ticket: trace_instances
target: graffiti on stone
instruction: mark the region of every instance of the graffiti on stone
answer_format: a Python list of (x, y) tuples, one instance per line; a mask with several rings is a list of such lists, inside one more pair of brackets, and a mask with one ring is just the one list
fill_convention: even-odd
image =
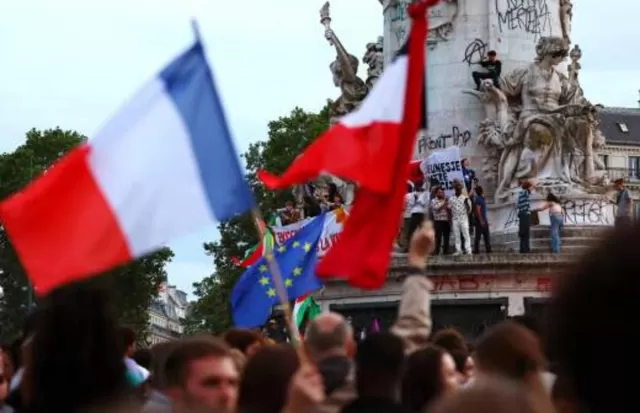
[(609, 213), (612, 206), (608, 201), (600, 199), (577, 199), (575, 200), (565, 200), (562, 204), (566, 224), (574, 225), (578, 225), (582, 224), (587, 225), (611, 225)]
[[(612, 225), (613, 213), (612, 206), (609, 201), (602, 199), (567, 199), (560, 202), (563, 209), (565, 225), (590, 225), (605, 226)], [(519, 223), (518, 212), (514, 202), (514, 206), (508, 210), (506, 218), (502, 226), (502, 230), (507, 230), (513, 228), (517, 228)], [(546, 212), (543, 212), (540, 219), (546, 222)]]
[(514, 207), (509, 210), (508, 213), (507, 218), (505, 221), (502, 229), (505, 230), (516, 227), (519, 225), (519, 219), (517, 207), (516, 207), (514, 203)]
[(418, 154), (425, 154), (433, 150), (443, 149), (452, 146), (466, 147), (471, 140), (472, 135), (469, 130), (462, 131), (458, 126), (453, 126), (451, 132), (441, 134), (435, 137), (425, 136), (421, 137), (418, 141)]
[(534, 42), (542, 35), (551, 35), (551, 13), (546, 0), (495, 0), (495, 8), (498, 18), (498, 24), (500, 32), (509, 31), (522, 31), (534, 35)]
[(490, 274), (467, 274), (469, 275), (449, 276), (434, 276), (430, 277), (433, 287), (431, 291), (435, 293), (484, 292), (514, 292), (518, 291), (541, 292), (551, 292), (553, 284), (553, 278), (545, 274), (516, 274), (502, 275), (498, 277)]
[(477, 38), (470, 42), (467, 46), (464, 52), (463, 62), (468, 63), (469, 67), (470, 66), (479, 62), (484, 58), (487, 51), (487, 45), (482, 39)]

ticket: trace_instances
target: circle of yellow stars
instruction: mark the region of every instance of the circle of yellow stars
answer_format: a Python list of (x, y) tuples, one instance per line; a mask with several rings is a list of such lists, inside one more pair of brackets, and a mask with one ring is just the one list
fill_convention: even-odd
[[(274, 297), (277, 295), (276, 290), (272, 284), (272, 280), (269, 274), (269, 266), (266, 264), (261, 264), (258, 269), (261, 275), (259, 282), (266, 290), (267, 297)], [(284, 282), (285, 288), (290, 288), (293, 286), (295, 278), (303, 274), (303, 267), (298, 266), (293, 269), (291, 276), (285, 276)], [(308, 242), (302, 244), (296, 240), (291, 246), (293, 248), (302, 248), (307, 253), (311, 250), (312, 244)], [(266, 262), (274, 262), (275, 258), (272, 252), (265, 255)], [(287, 252), (287, 246), (281, 245), (275, 250), (280, 254)]]

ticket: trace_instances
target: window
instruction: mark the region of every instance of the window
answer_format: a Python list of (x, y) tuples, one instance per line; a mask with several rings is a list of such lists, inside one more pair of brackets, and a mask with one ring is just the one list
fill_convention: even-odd
[(636, 156), (629, 156), (628, 161), (628, 177), (631, 179), (640, 179), (640, 157)]
[(598, 155), (600, 160), (606, 169), (610, 168), (609, 167), (609, 155), (605, 154), (602, 154)]
[(623, 133), (628, 133), (629, 131), (628, 127), (626, 123), (621, 123), (621, 121), (618, 125), (620, 129)]

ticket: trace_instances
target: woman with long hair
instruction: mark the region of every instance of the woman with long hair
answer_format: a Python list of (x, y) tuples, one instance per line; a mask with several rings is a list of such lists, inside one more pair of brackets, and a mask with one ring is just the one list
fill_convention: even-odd
[(560, 231), (564, 224), (564, 215), (562, 206), (559, 199), (552, 193), (549, 193), (544, 204), (541, 208), (536, 209), (537, 212), (547, 210), (549, 211), (551, 249), (553, 253), (560, 253), (561, 240)]

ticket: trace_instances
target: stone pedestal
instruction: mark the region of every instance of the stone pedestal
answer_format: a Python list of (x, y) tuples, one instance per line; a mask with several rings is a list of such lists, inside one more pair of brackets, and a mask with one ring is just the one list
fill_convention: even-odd
[[(561, 201), (564, 212), (564, 227), (585, 226), (588, 231), (590, 226), (604, 227), (613, 227), (615, 216), (615, 207), (609, 199), (601, 196), (585, 194), (579, 197), (564, 199)], [(515, 200), (511, 202), (502, 204), (492, 204), (488, 205), (488, 219), (491, 231), (494, 235), (505, 232), (509, 233), (517, 231), (519, 222)], [(543, 211), (538, 213), (541, 226), (549, 226), (549, 215), (547, 211)], [(532, 199), (532, 209), (536, 209), (543, 205), (544, 201), (541, 199), (536, 200)]]
[[(494, 235), (492, 241), (500, 245), (493, 254), (479, 254), (471, 256), (437, 256), (430, 259), (428, 269), (434, 287), (432, 293), (432, 309), (435, 329), (452, 326), (461, 329), (470, 340), (474, 339), (488, 326), (513, 316), (526, 314), (538, 316), (544, 312), (544, 305), (550, 294), (554, 280), (573, 265), (588, 249), (593, 247), (610, 229), (606, 226), (593, 225), (569, 226), (562, 229), (562, 251), (559, 255), (549, 253), (548, 227), (541, 225), (532, 228), (532, 253), (522, 254), (511, 252), (518, 249), (517, 233), (513, 232)], [(402, 283), (408, 269), (405, 254), (394, 254), (387, 281), (382, 289), (374, 291), (363, 291), (355, 289), (340, 281), (329, 282), (315, 297), (325, 311), (338, 311), (351, 318), (357, 333), (368, 329), (375, 319), (385, 328), (389, 328), (395, 319), (402, 290)]]

